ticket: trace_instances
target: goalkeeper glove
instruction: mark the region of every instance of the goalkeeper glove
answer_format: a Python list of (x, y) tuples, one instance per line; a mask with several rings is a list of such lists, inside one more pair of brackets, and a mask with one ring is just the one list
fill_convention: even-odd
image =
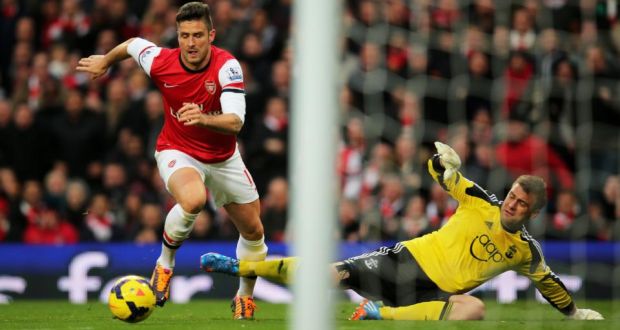
[(577, 309), (575, 313), (567, 317), (567, 319), (574, 320), (604, 320), (603, 316), (598, 312), (590, 309)]
[(443, 176), (444, 180), (450, 179), (459, 169), (461, 165), (461, 161), (457, 153), (449, 146), (443, 143), (439, 142), (434, 142), (435, 146), (437, 150), (440, 160), (441, 165), (443, 166), (445, 170)]

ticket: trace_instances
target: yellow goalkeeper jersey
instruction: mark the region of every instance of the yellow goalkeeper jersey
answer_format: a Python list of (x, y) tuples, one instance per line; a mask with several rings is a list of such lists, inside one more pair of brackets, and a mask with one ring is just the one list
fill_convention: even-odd
[(443, 170), (436, 155), (428, 161), (429, 173), (449, 194), (459, 202), (456, 212), (442, 228), (432, 233), (403, 243), (413, 255), (426, 274), (442, 290), (451, 293), (464, 293), (478, 286), (497, 275), (511, 269), (531, 279), (545, 298), (555, 307), (566, 314), (572, 307), (572, 297), (559, 279), (546, 264), (538, 242), (533, 239), (524, 228), (514, 233), (505, 229), (500, 222), (500, 210), (501, 204), (494, 195), (490, 195), (476, 184), (457, 173), (448, 180), (442, 180)]

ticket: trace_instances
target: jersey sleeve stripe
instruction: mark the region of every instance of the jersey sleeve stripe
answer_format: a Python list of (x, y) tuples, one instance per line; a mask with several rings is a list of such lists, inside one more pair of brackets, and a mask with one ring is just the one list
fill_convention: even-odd
[(431, 160), (431, 165), (433, 170), (438, 173), (437, 177), (437, 181), (442, 188), (446, 191), (450, 191), (446, 184), (445, 183), (443, 177), (443, 173), (445, 172), (445, 168), (441, 165), (440, 160), (440, 158), (438, 154), (434, 154)]
[[(574, 303), (571, 296), (571, 302), (565, 307), (564, 308), (560, 308), (558, 304), (553, 301), (542, 292), (544, 291), (540, 291), (541, 295), (555, 308), (559, 310), (561, 312), (566, 315), (568, 315), (570, 311), (572, 311), (574, 304)], [(563, 283), (559, 278), (557, 275), (552, 272), (551, 272), (540, 281), (543, 282), (546, 280), (551, 280), (554, 282), (564, 290), (570, 297), (570, 294)]]
[(242, 82), (234, 82), (227, 84), (221, 87), (226, 88), (238, 88), (243, 89), (244, 87), (244, 83)]
[(222, 93), (226, 92), (239, 93), (245, 93), (245, 91), (244, 89), (232, 88), (224, 88), (222, 91)]
[(490, 195), (481, 187), (478, 184), (474, 183), (474, 185), (468, 188), (466, 188), (465, 193), (470, 196), (479, 198), (485, 201), (494, 206), (500, 206), (499, 202), (497, 198), (494, 194)]
[(523, 228), (521, 235), (521, 239), (527, 242), (530, 248), (532, 256), (532, 260), (530, 266), (530, 273), (534, 273), (539, 264), (543, 262), (542, 253), (540, 246), (536, 240), (532, 238), (528, 232)]

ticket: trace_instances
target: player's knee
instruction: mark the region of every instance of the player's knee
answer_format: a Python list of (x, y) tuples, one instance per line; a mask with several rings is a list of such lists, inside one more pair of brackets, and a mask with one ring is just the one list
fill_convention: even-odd
[(256, 241), (262, 238), (265, 234), (264, 230), (262, 225), (256, 225), (258, 226), (254, 226), (248, 227), (243, 233), (242, 231), (241, 236), (249, 241)]
[(484, 319), (485, 313), (485, 305), (480, 299), (473, 297), (472, 298), (468, 303), (469, 316), (468, 319), (471, 320), (480, 320)]
[(450, 314), (449, 319), (452, 320), (480, 320), (484, 319), (485, 313), (485, 306), (483, 302), (479, 299), (475, 297), (466, 295), (458, 295), (450, 297), (450, 300), (454, 305)]
[(184, 211), (192, 214), (196, 214), (200, 212), (204, 207), (206, 203), (206, 194), (196, 193), (198, 194), (183, 194), (177, 201), (180, 205)]
[(243, 231), (240, 231), (240, 234), (247, 240), (253, 241), (260, 240), (264, 235), (264, 229), (261, 222), (259, 220), (258, 223), (252, 224), (244, 227)]

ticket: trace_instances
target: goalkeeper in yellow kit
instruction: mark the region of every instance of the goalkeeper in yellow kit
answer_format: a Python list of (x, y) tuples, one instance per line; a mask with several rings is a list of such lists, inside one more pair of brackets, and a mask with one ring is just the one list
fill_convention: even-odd
[[(571, 319), (584, 320), (604, 319), (598, 312), (588, 309), (578, 309), (564, 285), (546, 264), (539, 244), (529, 234), (523, 226), (530, 220), (536, 217), (546, 203), (546, 190), (544, 181), (537, 176), (523, 175), (516, 179), (503, 202), (457, 172), (462, 163), (453, 148), (436, 141), (437, 154), (428, 161), (429, 174), (460, 204), (455, 213), (441, 229), (421, 237), (401, 242), (390, 248), (383, 247), (373, 252), (358, 256), (333, 264), (334, 275), (340, 287), (353, 289), (366, 298), (351, 316), (352, 320), (384, 319), (405, 320), (476, 320), (484, 318), (484, 304), (479, 298), (464, 294), (490, 279), (508, 270), (513, 270), (529, 278), (551, 305)], [(207, 253), (201, 257), (201, 267), (208, 272), (219, 272), (244, 277), (259, 276), (287, 284), (293, 276), (297, 263), (296, 257), (253, 262), (233, 259), (216, 253)]]

